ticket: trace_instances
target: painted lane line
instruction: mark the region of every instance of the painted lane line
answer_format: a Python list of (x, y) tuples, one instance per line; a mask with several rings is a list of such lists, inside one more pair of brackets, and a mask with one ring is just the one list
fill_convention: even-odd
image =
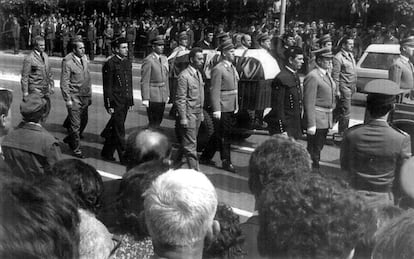
[(104, 172), (106, 171), (97, 170), (100, 175), (107, 178), (118, 180), (118, 179), (122, 179), (122, 176), (117, 175), (115, 174)]
[[(20, 83), (21, 77), (20, 75), (8, 74), (0, 73), (0, 80), (2, 80), (16, 82)], [(100, 85), (92, 84), (92, 92), (98, 94), (103, 94), (103, 90), (102, 85)], [(139, 90), (134, 89), (133, 92), (134, 99), (139, 100), (141, 100), (141, 91)], [(54, 82), (55, 88), (61, 89), (60, 88), (60, 80), (54, 80)]]

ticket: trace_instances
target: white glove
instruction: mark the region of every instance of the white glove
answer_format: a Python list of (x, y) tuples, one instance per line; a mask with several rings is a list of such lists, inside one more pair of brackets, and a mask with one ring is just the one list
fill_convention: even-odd
[(142, 100), (142, 105), (147, 108), (149, 107), (149, 100)]
[(316, 126), (313, 126), (307, 129), (307, 133), (308, 135), (312, 135), (312, 136), (316, 134)]
[(71, 100), (68, 100), (66, 103), (67, 108), (71, 108), (73, 104)]
[(109, 115), (110, 113), (110, 115), (114, 113), (114, 108), (108, 108), (107, 111)]
[(216, 111), (214, 112), (213, 113), (213, 117), (216, 119), (220, 120), (221, 116), (221, 111)]

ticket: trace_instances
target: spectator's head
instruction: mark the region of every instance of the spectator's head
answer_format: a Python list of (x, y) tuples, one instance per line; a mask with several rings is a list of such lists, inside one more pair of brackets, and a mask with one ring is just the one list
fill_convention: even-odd
[(164, 51), (164, 43), (165, 45), (164, 39), (162, 35), (158, 35), (151, 41), (152, 47), (155, 53), (159, 54), (158, 55), (163, 53)]
[(117, 209), (120, 215), (120, 226), (124, 232), (125, 231), (137, 237), (148, 236), (148, 233), (146, 229), (144, 217), (144, 201), (143, 194), (150, 186), (153, 181), (160, 175), (168, 171), (169, 169), (169, 164), (161, 160), (155, 160), (153, 161), (145, 162), (133, 168), (123, 175), (122, 182), (121, 180), (117, 201)]
[(212, 43), (213, 42), (214, 34), (213, 30), (210, 28), (209, 27), (206, 31), (206, 33), (205, 40), (210, 43)]
[(214, 219), (219, 223), (220, 227), (220, 231), (213, 241), (207, 244), (205, 244), (203, 258), (207, 259), (224, 258), (231, 259), (236, 258), (240, 258), (244, 253), (242, 247), (244, 240), (240, 226), (240, 220), (238, 215), (234, 213), (232, 208), (225, 204), (218, 204), (216, 214)]
[(342, 49), (347, 52), (352, 52), (354, 47), (354, 39), (349, 37), (350, 36), (344, 36), (342, 40), (341, 39), (341, 44), (340, 44)]
[(101, 203), (101, 196), (103, 192), (103, 185), (102, 178), (94, 167), (80, 160), (76, 159), (65, 159), (56, 162), (52, 168), (52, 175), (60, 179), (68, 184), (71, 188), (76, 197), (79, 204), (80, 208), (96, 213), (100, 207)]
[(33, 45), (35, 50), (40, 51), (38, 52), (43, 53), (45, 50), (45, 41), (43, 37), (39, 35), (37, 36), (35, 36), (32, 41), (33, 41)]
[(231, 40), (232, 39), (228, 39), (221, 44), (219, 49), (220, 49), (222, 57), (226, 60), (230, 62), (233, 62), (235, 58), (235, 48)]
[(184, 32), (179, 33), (178, 38), (179, 45), (182, 46), (187, 47), (188, 45), (188, 36), (186, 31), (182, 31)]
[(311, 172), (311, 160), (309, 154), (304, 146), (292, 139), (281, 135), (276, 135), (262, 143), (261, 145), (257, 147), (250, 157), (249, 166), (249, 178), (248, 182), (250, 190), (257, 199), (265, 187), (265, 186), (279, 178), (288, 178), (294, 175), (304, 175)]
[(283, 36), (283, 38), (284, 44), (288, 47), (294, 46), (296, 45), (296, 41), (293, 34), (289, 31), (290, 32), (286, 32)]
[(189, 59), (190, 63), (194, 68), (202, 70), (201, 69), (203, 68), (204, 60), (203, 50), (202, 49), (198, 47), (193, 47), (189, 53)]
[(144, 130), (139, 130), (135, 131), (128, 136), (126, 144), (125, 157), (127, 165), (127, 171), (136, 166), (142, 163), (154, 160), (162, 160), (169, 161), (171, 155), (172, 147), (170, 142), (167, 137), (163, 134), (153, 129), (146, 129)]
[(10, 259), (14, 258), (53, 259), (63, 258), (64, 259), (73, 259), (78, 258), (79, 234), (79, 218), (76, 200), (69, 187), (63, 182), (57, 179), (49, 178), (45, 178), (38, 182), (34, 183), (30, 183), (22, 181), (3, 184), (0, 190), (0, 258)]
[(325, 178), (317, 174), (297, 175), (288, 179), (276, 181), (266, 187), (259, 199), (259, 222), (258, 247), (259, 253), (270, 258), (352, 258), (354, 249), (363, 232), (361, 220), (365, 215), (365, 205), (361, 197), (351, 190), (344, 189), (336, 182), (329, 178)]
[(84, 56), (85, 52), (85, 48), (84, 44), (82, 40), (78, 38), (75, 38), (72, 42), (72, 48), (73, 52), (77, 57), (82, 58)]
[(376, 259), (406, 259), (414, 257), (414, 245), (413, 247), (414, 239), (414, 210), (410, 209), (400, 216), (392, 220), (385, 226), (380, 230), (377, 236), (377, 241), (374, 248), (371, 258)]
[(285, 51), (285, 55), (287, 59), (289, 67), (296, 71), (301, 69), (302, 66), (304, 62), (304, 55), (302, 49), (298, 47), (294, 46), (295, 47), (290, 47)]
[(326, 34), (322, 36), (318, 39), (319, 47), (322, 48), (327, 48), (332, 49), (332, 40), (330, 34)]
[(401, 55), (403, 55), (407, 57), (413, 57), (414, 55), (414, 36), (410, 36), (406, 38), (402, 40), (401, 39), (400, 45), (400, 49)]
[(330, 48), (324, 48), (313, 51), (313, 52), (315, 55), (316, 59), (315, 59), (318, 66), (326, 70), (332, 67), (332, 62), (333, 56), (332, 52)]
[(378, 80), (373, 80), (367, 83), (364, 90), (368, 93), (367, 99), (367, 103), (366, 108), (371, 118), (375, 119), (383, 117), (387, 115), (390, 111), (394, 109), (396, 99), (396, 95), (400, 94), (401, 92), (398, 85), (394, 82), (390, 80), (380, 79), (376, 79)]
[(152, 239), (155, 253), (159, 256), (168, 258), (169, 253), (182, 253), (184, 258), (189, 255), (183, 255), (189, 251), (198, 256), (192, 258), (201, 257), (204, 245), (204, 240), (212, 238), (219, 230), (218, 224), (214, 219), (217, 207), (217, 195), (214, 187), (210, 181), (203, 173), (188, 169), (170, 170), (161, 175), (152, 183), (150, 188), (144, 193), (145, 199), (144, 203), (146, 224)]
[(258, 35), (257, 40), (259, 44), (260, 48), (267, 49), (265, 50), (270, 50), (271, 44), (271, 37), (267, 34), (269, 33), (262, 33)]
[(115, 51), (115, 53), (121, 57), (122, 58), (124, 58), (128, 56), (128, 44), (125, 38), (124, 37), (120, 37), (116, 39), (115, 39), (113, 43), (113, 47)]
[(11, 90), (5, 88), (1, 88), (0, 91), (0, 137), (5, 135), (8, 133), (12, 126), (12, 119), (11, 110), (10, 110), (13, 98), (13, 95)]
[(242, 45), (246, 47), (246, 48), (250, 48), (252, 43), (251, 36), (248, 34), (243, 34), (241, 41)]
[(355, 253), (355, 258), (369, 258), (372, 253), (374, 247), (377, 239), (379, 230), (385, 226), (393, 219), (401, 215), (405, 211), (397, 206), (391, 205), (384, 205), (382, 206), (374, 207), (367, 210), (367, 214), (364, 218), (364, 222), (362, 222), (365, 229), (363, 236), (356, 248)]
[(42, 121), (44, 114), (46, 110), (46, 103), (45, 99), (40, 97), (40, 95), (33, 93), (25, 97), (20, 106), (20, 111), (25, 122), (29, 122), (38, 123)]

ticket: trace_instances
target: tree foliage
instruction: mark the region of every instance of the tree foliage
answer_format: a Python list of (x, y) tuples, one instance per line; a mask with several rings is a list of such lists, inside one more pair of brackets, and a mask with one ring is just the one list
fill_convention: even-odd
[(59, 0), (0, 0), (0, 8), (4, 10), (5, 12), (9, 12), (21, 10), (23, 11), (27, 9), (28, 8), (33, 7), (45, 10), (52, 10), (56, 8), (57, 8)]

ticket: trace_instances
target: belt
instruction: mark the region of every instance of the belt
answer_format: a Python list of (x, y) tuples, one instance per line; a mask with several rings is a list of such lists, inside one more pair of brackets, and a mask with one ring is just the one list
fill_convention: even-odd
[(333, 108), (328, 108), (316, 106), (315, 109), (315, 110), (323, 112), (332, 112), (333, 110)]
[(223, 90), (221, 91), (221, 95), (233, 95), (238, 93), (238, 90), (236, 89), (232, 89), (234, 90)]
[(150, 86), (153, 87), (161, 87), (165, 85), (165, 82), (161, 82), (163, 83), (150, 83)]

